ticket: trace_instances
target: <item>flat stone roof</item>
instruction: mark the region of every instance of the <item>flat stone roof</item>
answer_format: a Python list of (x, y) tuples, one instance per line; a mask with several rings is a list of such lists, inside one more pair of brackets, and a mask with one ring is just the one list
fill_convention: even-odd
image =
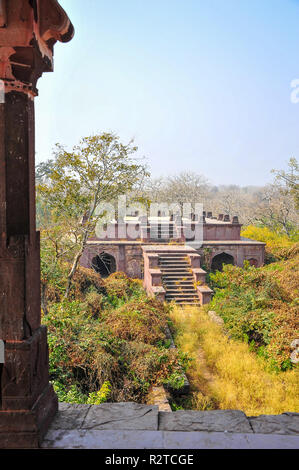
[(247, 239), (241, 237), (241, 240), (204, 240), (201, 245), (241, 245), (248, 246), (253, 245), (260, 246), (264, 246), (267, 244), (265, 243), (253, 240)]
[(111, 241), (103, 240), (90, 240), (86, 243), (89, 245), (99, 245), (97, 244), (106, 245), (104, 244), (111, 245), (141, 245), (145, 243), (140, 241), (142, 240), (129, 241), (131, 240), (109, 240)]
[[(173, 250), (180, 250), (184, 247), (189, 250), (195, 249), (190, 245), (199, 243), (197, 242), (186, 242), (186, 244), (179, 243), (175, 244), (171, 244), (167, 243), (163, 244), (152, 242), (148, 244), (145, 244), (144, 241), (138, 240), (133, 241), (127, 240), (109, 240), (111, 241), (103, 240), (89, 240), (86, 245), (132, 245), (132, 246), (136, 245), (143, 246), (152, 247), (153, 250), (162, 249), (165, 251), (166, 247)], [(241, 237), (241, 240), (203, 240), (201, 245), (232, 245), (255, 246), (265, 246), (265, 243)]]
[[(175, 223), (175, 221), (171, 221), (169, 217), (148, 217), (147, 220), (148, 224), (152, 222), (156, 224), (158, 223), (165, 224), (172, 223), (170, 224)], [(235, 226), (242, 225), (238, 223), (234, 224), (233, 224), (231, 220), (229, 221), (220, 220), (206, 217), (205, 219), (205, 223), (207, 224), (228, 225), (237, 225)], [(132, 216), (127, 216), (123, 219), (125, 224), (126, 223), (135, 224), (139, 224), (141, 223), (139, 215), (138, 217)], [(193, 224), (199, 221), (191, 221), (189, 218), (183, 217), (181, 219), (183, 223), (189, 223)], [(118, 223), (118, 221), (114, 219), (109, 222), (109, 224), (113, 225)]]
[(187, 245), (170, 245), (166, 244), (164, 245), (142, 245), (142, 249), (144, 252), (151, 253), (149, 252), (158, 253), (160, 252), (165, 253), (184, 253), (188, 254), (192, 253), (196, 254), (196, 250), (192, 247)]

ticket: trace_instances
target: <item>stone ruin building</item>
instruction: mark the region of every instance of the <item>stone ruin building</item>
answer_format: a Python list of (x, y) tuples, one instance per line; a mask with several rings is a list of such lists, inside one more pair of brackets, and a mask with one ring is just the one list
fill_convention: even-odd
[(265, 244), (260, 242), (242, 238), (241, 233), (242, 226), (237, 218), (221, 214), (215, 218), (211, 212), (204, 212), (200, 217), (194, 214), (190, 214), (189, 218), (181, 218), (174, 215), (167, 216), (161, 210), (156, 217), (139, 216), (138, 212), (126, 217), (121, 221), (111, 221), (99, 237), (94, 237), (89, 240), (80, 262), (83, 267), (91, 268), (104, 277), (116, 271), (121, 271), (134, 278), (143, 279), (145, 287), (149, 295), (154, 295), (163, 301), (175, 301), (181, 304), (206, 304), (211, 300), (212, 290), (205, 284), (206, 274), (205, 269), (218, 270), (222, 269), (223, 264), (231, 264), (242, 267), (246, 261), (257, 267), (263, 266), (264, 260)]

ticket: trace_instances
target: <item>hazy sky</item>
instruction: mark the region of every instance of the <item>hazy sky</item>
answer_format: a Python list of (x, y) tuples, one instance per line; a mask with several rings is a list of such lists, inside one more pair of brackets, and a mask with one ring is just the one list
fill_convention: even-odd
[(147, 157), (153, 176), (172, 174), (187, 170), (205, 174), (213, 184), (259, 185), (271, 181), (271, 168), (285, 168), (289, 157), (296, 156), (299, 160), (299, 105), (291, 102), (291, 81), (299, 77), (299, 1), (291, 0), (59, 0), (70, 16), (76, 30), (75, 38), (69, 44), (57, 44), (55, 50), (55, 73), (43, 75), (38, 84), (40, 95), (36, 101), (37, 161), (50, 158), (56, 141), (69, 147), (76, 144), (82, 136), (104, 131), (114, 131), (125, 141), (134, 138), (141, 156)]

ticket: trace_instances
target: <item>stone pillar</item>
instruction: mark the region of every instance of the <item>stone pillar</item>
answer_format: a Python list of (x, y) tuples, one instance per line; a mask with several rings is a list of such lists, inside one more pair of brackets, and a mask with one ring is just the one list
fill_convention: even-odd
[(36, 83), (41, 74), (53, 70), (53, 47), (57, 39), (65, 43), (72, 38), (74, 31), (69, 19), (56, 0), (33, 0), (29, 1), (9, 0), (0, 0), (0, 77), (3, 93), (0, 105), (0, 338), (5, 343), (5, 361), (0, 370), (0, 448), (31, 448), (38, 447), (57, 410), (57, 398), (49, 381), (48, 370), (48, 352), (46, 327), (41, 326), (40, 303), (40, 252), (39, 235), (36, 231), (35, 218), (35, 159), (34, 98), (37, 94)]

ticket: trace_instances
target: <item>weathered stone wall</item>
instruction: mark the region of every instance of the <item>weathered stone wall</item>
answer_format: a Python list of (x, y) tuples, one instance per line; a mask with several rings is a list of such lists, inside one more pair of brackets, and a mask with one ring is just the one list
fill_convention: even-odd
[(234, 263), (236, 266), (243, 267), (244, 261), (247, 260), (256, 260), (256, 266), (259, 267), (264, 264), (265, 248), (264, 244), (251, 242), (227, 243), (216, 242), (214, 243), (204, 243), (202, 247), (197, 250), (204, 260), (207, 265), (211, 266), (212, 261), (215, 256), (224, 253), (231, 255), (234, 259)]
[(234, 240), (240, 240), (240, 234), (242, 225), (238, 224), (230, 224), (222, 223), (224, 224), (217, 223), (213, 224), (212, 222), (207, 224), (203, 224), (203, 240), (209, 241)]
[(119, 271), (124, 272), (129, 276), (138, 279), (143, 279), (143, 257), (141, 245), (137, 243), (124, 242), (112, 242), (110, 243), (89, 243), (86, 248), (79, 263), (84, 267), (91, 268), (92, 266), (92, 259), (104, 252), (114, 257), (116, 262), (116, 270)]
[[(107, 253), (115, 258), (117, 271), (125, 272), (129, 277), (142, 279), (144, 270), (142, 244), (139, 242), (120, 242), (114, 241), (108, 242), (90, 241), (85, 250), (80, 261), (82, 266), (88, 268), (92, 268), (92, 259), (103, 252)], [(242, 268), (245, 260), (255, 260), (257, 268), (264, 264), (265, 247), (264, 244), (257, 242), (236, 241), (228, 242), (204, 242), (201, 248), (196, 251), (202, 257), (202, 262), (211, 267), (212, 260), (215, 256), (224, 253), (231, 255), (234, 259), (234, 264)], [(165, 244), (165, 251), (169, 247), (174, 249), (176, 245), (170, 245)], [(154, 243), (153, 245), (145, 245), (155, 247)], [(178, 249), (181, 247), (178, 244)]]

